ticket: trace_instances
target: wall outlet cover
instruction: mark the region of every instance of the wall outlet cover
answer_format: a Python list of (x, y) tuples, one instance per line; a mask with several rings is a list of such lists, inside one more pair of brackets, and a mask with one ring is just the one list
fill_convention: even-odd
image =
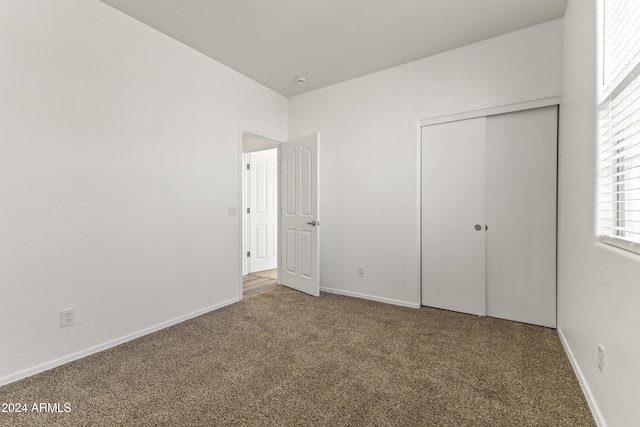
[(62, 328), (74, 325), (75, 323), (75, 308), (71, 308), (67, 309), (64, 309), (60, 311), (60, 327)]

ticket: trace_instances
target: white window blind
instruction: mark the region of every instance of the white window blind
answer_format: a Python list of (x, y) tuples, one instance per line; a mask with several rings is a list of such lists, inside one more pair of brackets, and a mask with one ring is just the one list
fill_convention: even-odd
[(603, 85), (602, 100), (599, 106), (600, 145), (599, 162), (599, 182), (600, 186), (598, 231), (603, 241), (640, 254), (640, 0), (604, 0), (603, 19), (603, 54), (602, 81)]

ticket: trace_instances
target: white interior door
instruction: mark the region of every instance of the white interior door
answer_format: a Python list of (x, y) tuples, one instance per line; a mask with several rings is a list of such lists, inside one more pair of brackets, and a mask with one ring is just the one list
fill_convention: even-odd
[(319, 136), (317, 133), (280, 144), (281, 166), (281, 176), (282, 230), (281, 237), (282, 259), (281, 281), (284, 285), (315, 296), (319, 296), (319, 241), (318, 230), (319, 226), (318, 195), (318, 162)]
[(487, 117), (487, 223), (489, 228), (487, 234), (487, 315), (550, 327), (556, 327), (556, 187), (557, 165), (557, 106), (541, 108)]
[(485, 129), (486, 121), (484, 117), (422, 127), (422, 305), (485, 316)]
[(249, 239), (250, 243), (249, 254), (249, 273), (277, 268), (277, 240), (278, 236), (277, 229), (278, 222), (277, 183), (277, 149), (258, 151), (248, 154), (249, 160), (249, 184), (248, 188), (249, 194), (249, 209), (247, 217), (250, 225)]

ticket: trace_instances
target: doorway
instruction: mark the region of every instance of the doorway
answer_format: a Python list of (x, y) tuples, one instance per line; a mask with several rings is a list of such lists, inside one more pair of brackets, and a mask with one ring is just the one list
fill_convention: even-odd
[[(260, 265), (257, 260), (252, 260), (252, 251), (261, 251), (260, 254), (269, 259), (269, 253), (276, 259), (277, 283), (314, 296), (320, 296), (319, 259), (319, 194), (318, 190), (319, 176), (319, 134), (315, 133), (283, 142), (278, 142), (246, 131), (239, 126), (239, 176), (240, 180), (239, 193), (239, 269), (241, 278), (255, 270), (270, 269), (270, 265)], [(276, 167), (263, 167), (260, 173), (264, 177), (273, 176), (272, 182), (277, 189), (263, 192), (264, 196), (261, 208), (249, 206), (254, 197), (249, 186), (254, 178), (251, 171), (257, 172), (260, 167), (251, 165), (252, 158), (262, 157), (265, 151), (276, 149)], [(276, 206), (277, 217), (277, 226), (263, 224), (253, 220), (256, 209), (269, 210), (269, 206)], [(269, 186), (269, 179), (265, 178), (262, 182), (267, 184), (253, 184), (265, 186)], [(229, 215), (235, 215), (235, 207), (229, 207)], [(244, 295), (243, 283), (240, 279), (240, 295)], [(261, 228), (253, 228), (252, 223), (258, 224)], [(269, 199), (276, 201), (270, 204)], [(253, 250), (251, 244), (256, 244)]]
[(278, 282), (277, 274), (278, 262), (278, 199), (278, 144), (265, 138), (247, 133), (242, 133), (242, 161), (243, 167), (241, 215), (243, 215), (242, 240), (244, 258), (242, 265), (243, 287), (243, 296), (247, 296), (267, 290), (276, 286)]

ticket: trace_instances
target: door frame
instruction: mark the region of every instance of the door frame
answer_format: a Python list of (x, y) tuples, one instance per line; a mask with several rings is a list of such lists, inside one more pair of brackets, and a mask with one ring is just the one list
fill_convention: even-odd
[(254, 130), (246, 126), (240, 124), (238, 127), (238, 165), (239, 173), (238, 180), (239, 184), (238, 189), (238, 242), (238, 272), (239, 276), (238, 289), (239, 294), (238, 301), (243, 300), (243, 274), (246, 260), (245, 237), (245, 233), (246, 201), (244, 195), (244, 191), (246, 178), (245, 155), (243, 148), (243, 136), (247, 135), (264, 141), (272, 145), (277, 151), (278, 162), (277, 163), (277, 186), (278, 190), (277, 201), (279, 207), (277, 224), (278, 228), (277, 257), (277, 283), (281, 283), (281, 254), (282, 250), (281, 245), (280, 231), (282, 227), (281, 212), (281, 194), (280, 187), (281, 183), (280, 164), (280, 145), (282, 141), (276, 138), (268, 136), (263, 132)]

